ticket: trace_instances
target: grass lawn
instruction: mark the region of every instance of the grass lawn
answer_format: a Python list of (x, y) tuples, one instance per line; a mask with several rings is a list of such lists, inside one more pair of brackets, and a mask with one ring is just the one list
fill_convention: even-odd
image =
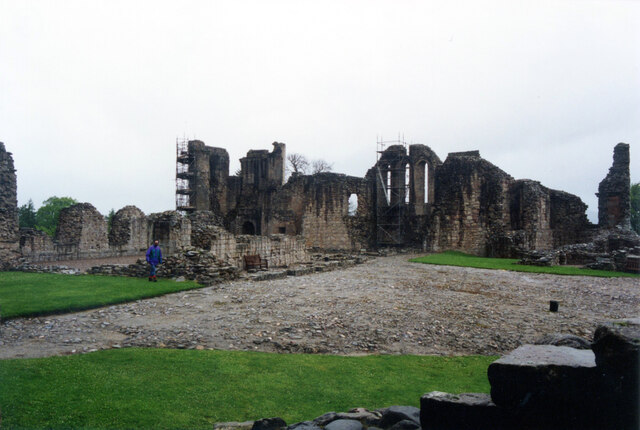
[(159, 279), (157, 283), (151, 283), (145, 278), (138, 278), (116, 277), (93, 275), (70, 275), (12, 272), (0, 272), (0, 311), (3, 319), (24, 316), (30, 316), (69, 312), (99, 307), (111, 304), (133, 301), (138, 299), (152, 297), (168, 293), (203, 287), (193, 281), (177, 282), (167, 279)]
[(569, 266), (554, 266), (548, 267), (523, 265), (517, 264), (518, 259), (493, 258), (483, 257), (479, 257), (455, 251), (448, 251), (443, 253), (433, 254), (409, 260), (415, 262), (428, 264), (443, 265), (468, 267), (488, 269), (505, 270), (524, 272), (543, 273), (562, 275), (593, 276), (600, 277), (640, 277), (640, 275), (631, 273), (586, 269)]
[(419, 406), (420, 395), (433, 390), (452, 392), (488, 392), (490, 388), (486, 374), (488, 365), (498, 357), (379, 356), (345, 357), (339, 356), (220, 351), (201, 351), (158, 349), (124, 349), (103, 351), (89, 354), (38, 359), (22, 359), (0, 360), (0, 406), (4, 428), (211, 428), (212, 423), (223, 421), (243, 421), (276, 416), (283, 417), (288, 424), (313, 418), (329, 411), (346, 411), (355, 407), (379, 408), (398, 404)]

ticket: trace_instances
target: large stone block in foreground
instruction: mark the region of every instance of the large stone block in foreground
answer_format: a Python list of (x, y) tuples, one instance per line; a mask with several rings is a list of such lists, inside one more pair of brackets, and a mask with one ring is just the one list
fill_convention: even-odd
[(540, 407), (563, 410), (571, 410), (575, 405), (591, 399), (590, 395), (597, 391), (597, 374), (594, 352), (587, 350), (580, 350), (568, 347), (545, 345), (524, 345), (489, 365), (488, 376), (491, 386), (491, 398), (496, 405), (507, 408)]
[(459, 395), (435, 391), (421, 396), (421, 425), (423, 430), (493, 430), (506, 428), (504, 412), (493, 403), (489, 394), (479, 393), (464, 393)]
[(608, 410), (611, 417), (612, 428), (627, 429), (640, 429), (640, 318), (631, 319), (608, 322), (600, 325), (596, 330), (592, 347), (595, 354), (595, 360), (602, 377), (602, 391), (604, 395), (601, 408)]

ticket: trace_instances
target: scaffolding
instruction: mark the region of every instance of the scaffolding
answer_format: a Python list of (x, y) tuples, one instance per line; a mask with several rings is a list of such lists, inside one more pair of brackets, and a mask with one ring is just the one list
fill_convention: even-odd
[(194, 193), (192, 185), (195, 174), (188, 169), (192, 161), (192, 156), (189, 152), (188, 145), (188, 139), (184, 138), (176, 138), (176, 210), (185, 213), (195, 211), (192, 200)]
[(377, 245), (381, 247), (403, 245), (405, 236), (404, 219), (410, 194), (410, 164), (401, 160), (393, 160), (383, 172), (380, 165), (381, 157), (389, 145), (404, 145), (406, 157), (408, 144), (399, 133), (397, 140), (385, 140), (381, 137), (377, 139), (376, 176), (377, 190), (383, 192), (383, 199), (378, 198), (376, 202), (376, 217)]

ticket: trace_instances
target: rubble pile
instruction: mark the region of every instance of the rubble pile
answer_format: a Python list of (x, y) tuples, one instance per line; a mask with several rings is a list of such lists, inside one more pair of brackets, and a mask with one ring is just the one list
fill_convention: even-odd
[(628, 261), (640, 256), (640, 236), (629, 230), (615, 229), (601, 231), (591, 242), (564, 246), (554, 250), (525, 252), (522, 256), (519, 264), (543, 266), (566, 265), (581, 265), (591, 269), (625, 271), (630, 271)]

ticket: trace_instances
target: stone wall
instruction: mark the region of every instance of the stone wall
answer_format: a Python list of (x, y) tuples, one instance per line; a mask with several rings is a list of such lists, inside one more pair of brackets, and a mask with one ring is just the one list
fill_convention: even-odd
[(598, 212), (599, 226), (608, 228), (619, 226), (625, 229), (630, 229), (630, 175), (629, 166), (630, 160), (629, 145), (624, 143), (620, 143), (614, 147), (613, 163), (606, 177), (600, 182), (597, 195), (598, 197)]
[(89, 258), (98, 257), (109, 251), (109, 245), (107, 231), (107, 222), (94, 206), (89, 203), (79, 203), (61, 210), (55, 237), (54, 241), (58, 259), (64, 259)]
[(42, 256), (52, 256), (55, 252), (55, 246), (52, 238), (44, 232), (34, 229), (20, 229), (20, 250), (22, 255), (29, 255), (33, 256), (37, 255)]
[[(302, 235), (305, 239), (307, 246), (328, 249), (349, 249), (354, 250), (368, 247), (372, 233), (371, 225), (372, 193), (366, 181), (360, 178), (332, 173), (320, 173), (313, 175), (300, 175), (291, 179), (283, 191), (290, 194), (290, 199), (284, 205), (276, 207), (271, 218), (271, 231), (275, 231), (275, 227), (288, 218), (279, 216), (284, 212), (286, 207), (293, 208), (292, 216), (289, 220), (289, 230)], [(357, 210), (353, 213), (349, 214), (349, 199), (353, 194), (357, 200)]]
[(124, 253), (138, 253), (147, 249), (150, 243), (149, 238), (147, 217), (141, 210), (134, 206), (127, 206), (117, 211), (113, 216), (111, 229), (108, 236), (110, 248)]
[[(213, 161), (194, 174), (199, 178), (209, 177), (210, 199), (209, 208), (224, 220), (224, 226), (233, 234), (268, 235), (274, 234), (303, 235), (308, 247), (349, 250), (393, 246), (419, 246), (432, 251), (456, 249), (481, 255), (514, 256), (524, 250), (543, 250), (584, 241), (594, 233), (594, 227), (586, 219), (586, 206), (578, 197), (561, 191), (551, 190), (532, 180), (517, 180), (482, 158), (477, 150), (449, 154), (444, 164), (427, 145), (392, 145), (381, 151), (375, 166), (362, 179), (335, 174), (293, 175), (283, 186), (281, 173), (285, 160), (285, 145), (275, 142), (273, 151), (251, 149), (241, 161), (241, 170), (239, 176), (228, 176), (228, 157), (223, 162)], [(607, 196), (610, 207), (613, 193), (623, 193), (629, 189), (621, 189), (625, 169), (628, 177), (628, 145), (617, 145), (613, 171), (601, 187), (602, 197)], [(226, 152), (220, 148), (210, 148), (199, 142), (198, 153), (208, 153), (211, 160)], [(358, 206), (356, 214), (349, 214), (349, 196), (357, 194)], [(226, 173), (226, 188), (220, 185)], [(216, 170), (213, 165), (223, 166)]]
[(148, 247), (155, 240), (159, 240), (164, 255), (171, 255), (176, 253), (182, 248), (191, 246), (191, 236), (192, 232), (190, 219), (183, 216), (177, 211), (166, 211), (161, 213), (156, 213), (148, 215), (149, 229)]
[(489, 237), (493, 235), (503, 235), (506, 231), (506, 226), (511, 224), (510, 213), (509, 189), (513, 181), (511, 177), (487, 161), (474, 154), (463, 153), (461, 154), (450, 154), (442, 165), (437, 169), (435, 177), (435, 188), (434, 211), (431, 222), (429, 246), (432, 250), (459, 249), (485, 256)]
[(18, 221), (17, 198), (17, 181), (12, 154), (6, 151), (4, 143), (0, 142), (0, 270), (5, 269), (12, 264), (18, 256), (18, 248), (19, 234)]

